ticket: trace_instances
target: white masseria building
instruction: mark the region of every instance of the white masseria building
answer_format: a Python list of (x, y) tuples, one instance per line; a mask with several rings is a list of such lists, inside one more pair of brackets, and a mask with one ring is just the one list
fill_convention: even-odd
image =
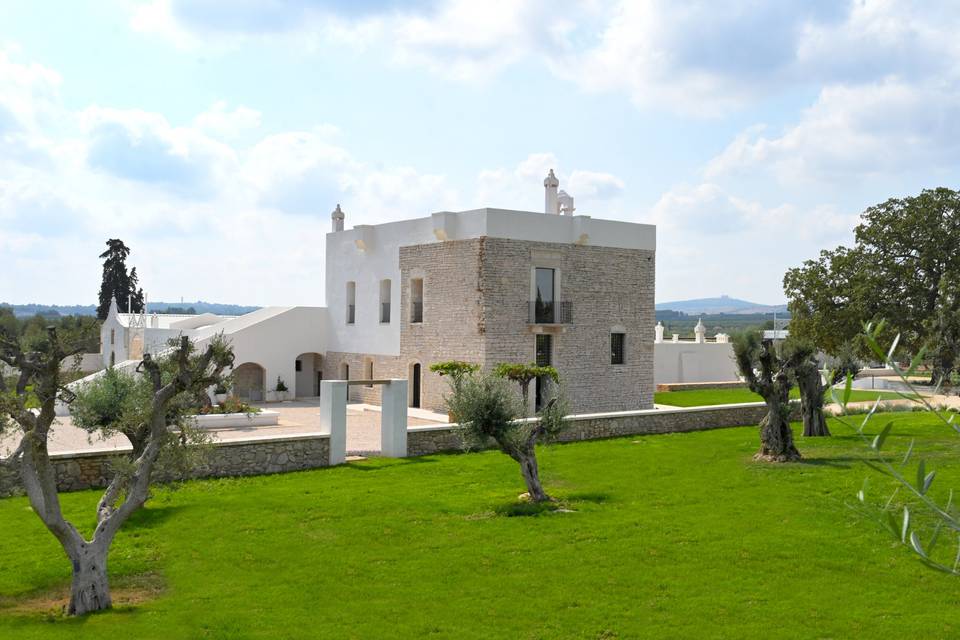
[[(332, 229), (326, 238), (326, 307), (267, 307), (238, 317), (212, 315), (124, 314), (113, 304), (101, 332), (101, 356), (104, 366), (134, 368), (144, 352), (158, 353), (170, 339), (183, 334), (200, 346), (220, 332), (231, 342), (235, 354), (234, 393), (249, 400), (263, 400), (282, 380), (292, 397), (318, 396), (321, 380), (408, 378), (408, 406), (441, 409), (447, 382), (428, 371), (431, 364), (450, 359), (468, 360), (489, 368), (499, 362), (537, 362), (558, 368), (575, 413), (651, 408), (655, 376), (689, 378), (732, 379), (728, 369), (691, 361), (687, 344), (662, 341), (662, 328), (653, 332), (656, 228), (652, 225), (598, 219), (574, 213), (574, 199), (559, 189), (552, 170), (545, 180), (545, 212), (529, 212), (487, 208), (460, 212), (440, 212), (421, 218), (345, 229), (345, 215), (338, 205), (332, 214)], [(379, 403), (379, 386), (350, 385), (350, 399)], [(729, 347), (698, 339), (692, 351), (718, 351)], [(534, 400), (541, 399), (538, 383)]]

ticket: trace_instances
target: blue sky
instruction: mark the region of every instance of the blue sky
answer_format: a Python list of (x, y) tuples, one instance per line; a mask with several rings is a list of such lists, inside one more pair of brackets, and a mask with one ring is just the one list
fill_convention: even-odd
[(859, 212), (871, 204), (938, 186), (957, 187), (960, 161), (960, 9), (953, 2), (705, 2), (524, 0), (480, 3), (463, 0), (340, 2), (313, 0), (112, 0), (0, 4), (0, 299), (12, 302), (85, 303), (94, 301), (99, 280), (98, 254), (108, 236), (125, 239), (151, 300), (201, 299), (250, 304), (323, 304), (323, 244), (331, 210), (341, 202), (349, 225), (423, 216), (432, 211), (492, 206), (540, 210), (543, 175), (553, 167), (582, 214), (658, 224), (657, 300), (726, 295), (779, 303), (784, 270), (850, 239)]

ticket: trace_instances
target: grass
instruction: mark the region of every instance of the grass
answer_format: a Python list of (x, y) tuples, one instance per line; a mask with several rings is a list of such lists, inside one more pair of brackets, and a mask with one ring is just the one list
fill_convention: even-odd
[[(734, 388), (732, 389), (700, 389), (684, 391), (658, 392), (654, 393), (654, 403), (680, 407), (686, 407), (755, 402), (761, 402), (763, 398), (746, 388)], [(850, 402), (873, 402), (879, 397), (885, 400), (896, 400), (904, 398), (899, 393), (890, 391), (864, 390), (854, 389), (851, 392)], [(795, 388), (791, 390), (791, 398), (799, 399), (799, 391)], [(826, 402), (832, 402), (829, 389), (825, 395)], [(842, 390), (837, 389), (837, 394), (842, 396)]]
[[(468, 638), (872, 638), (957, 637), (960, 632), (960, 581), (925, 568), (868, 519), (848, 507), (866, 475), (876, 475), (859, 461), (865, 448), (833, 421), (834, 438), (798, 440), (807, 462), (776, 466), (751, 461), (758, 444), (754, 427), (595, 441), (541, 448), (540, 458), (546, 485), (569, 512), (552, 512), (516, 502), (522, 486), (516, 464), (497, 452), (360, 462), (331, 469), (264, 477), (193, 482), (176, 491), (162, 489), (119, 535), (110, 559), (113, 581), (131, 603), (78, 621), (46, 613), (65, 589), (69, 564), (22, 498), (0, 500), (0, 638), (384, 638), (407, 637)], [(960, 486), (959, 439), (926, 414), (888, 414), (896, 427), (886, 446), (903, 450), (912, 436), (938, 473), (935, 493)], [(97, 499), (95, 492), (64, 495), (64, 507), (72, 517), (89, 516)]]

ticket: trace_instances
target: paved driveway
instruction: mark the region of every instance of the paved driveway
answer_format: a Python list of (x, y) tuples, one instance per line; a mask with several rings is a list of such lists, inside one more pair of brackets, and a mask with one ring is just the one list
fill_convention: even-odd
[[(246, 427), (211, 430), (211, 434), (217, 439), (223, 441), (238, 440), (267, 435), (294, 435), (315, 433), (319, 432), (319, 399), (304, 399), (278, 403), (257, 403), (256, 406), (280, 412), (279, 422), (276, 426)], [(52, 430), (49, 442), (50, 452), (122, 450), (129, 449), (128, 441), (121, 434), (107, 438), (93, 438), (83, 430), (73, 425), (69, 417), (59, 418)], [(347, 420), (347, 449), (350, 454), (378, 453), (380, 447), (380, 412), (369, 405), (348, 405)], [(408, 420), (408, 426), (435, 424), (445, 422), (445, 416), (419, 410), (411, 410)], [(14, 433), (0, 439), (0, 458), (14, 449), (18, 441)]]

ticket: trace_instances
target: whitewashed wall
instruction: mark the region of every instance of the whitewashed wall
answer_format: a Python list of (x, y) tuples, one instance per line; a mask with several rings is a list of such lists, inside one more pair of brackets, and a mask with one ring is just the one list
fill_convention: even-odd
[(739, 380), (733, 356), (732, 344), (708, 342), (703, 343), (689, 342), (661, 342), (654, 344), (654, 361), (655, 365), (654, 378), (655, 384), (680, 382), (721, 382)]

